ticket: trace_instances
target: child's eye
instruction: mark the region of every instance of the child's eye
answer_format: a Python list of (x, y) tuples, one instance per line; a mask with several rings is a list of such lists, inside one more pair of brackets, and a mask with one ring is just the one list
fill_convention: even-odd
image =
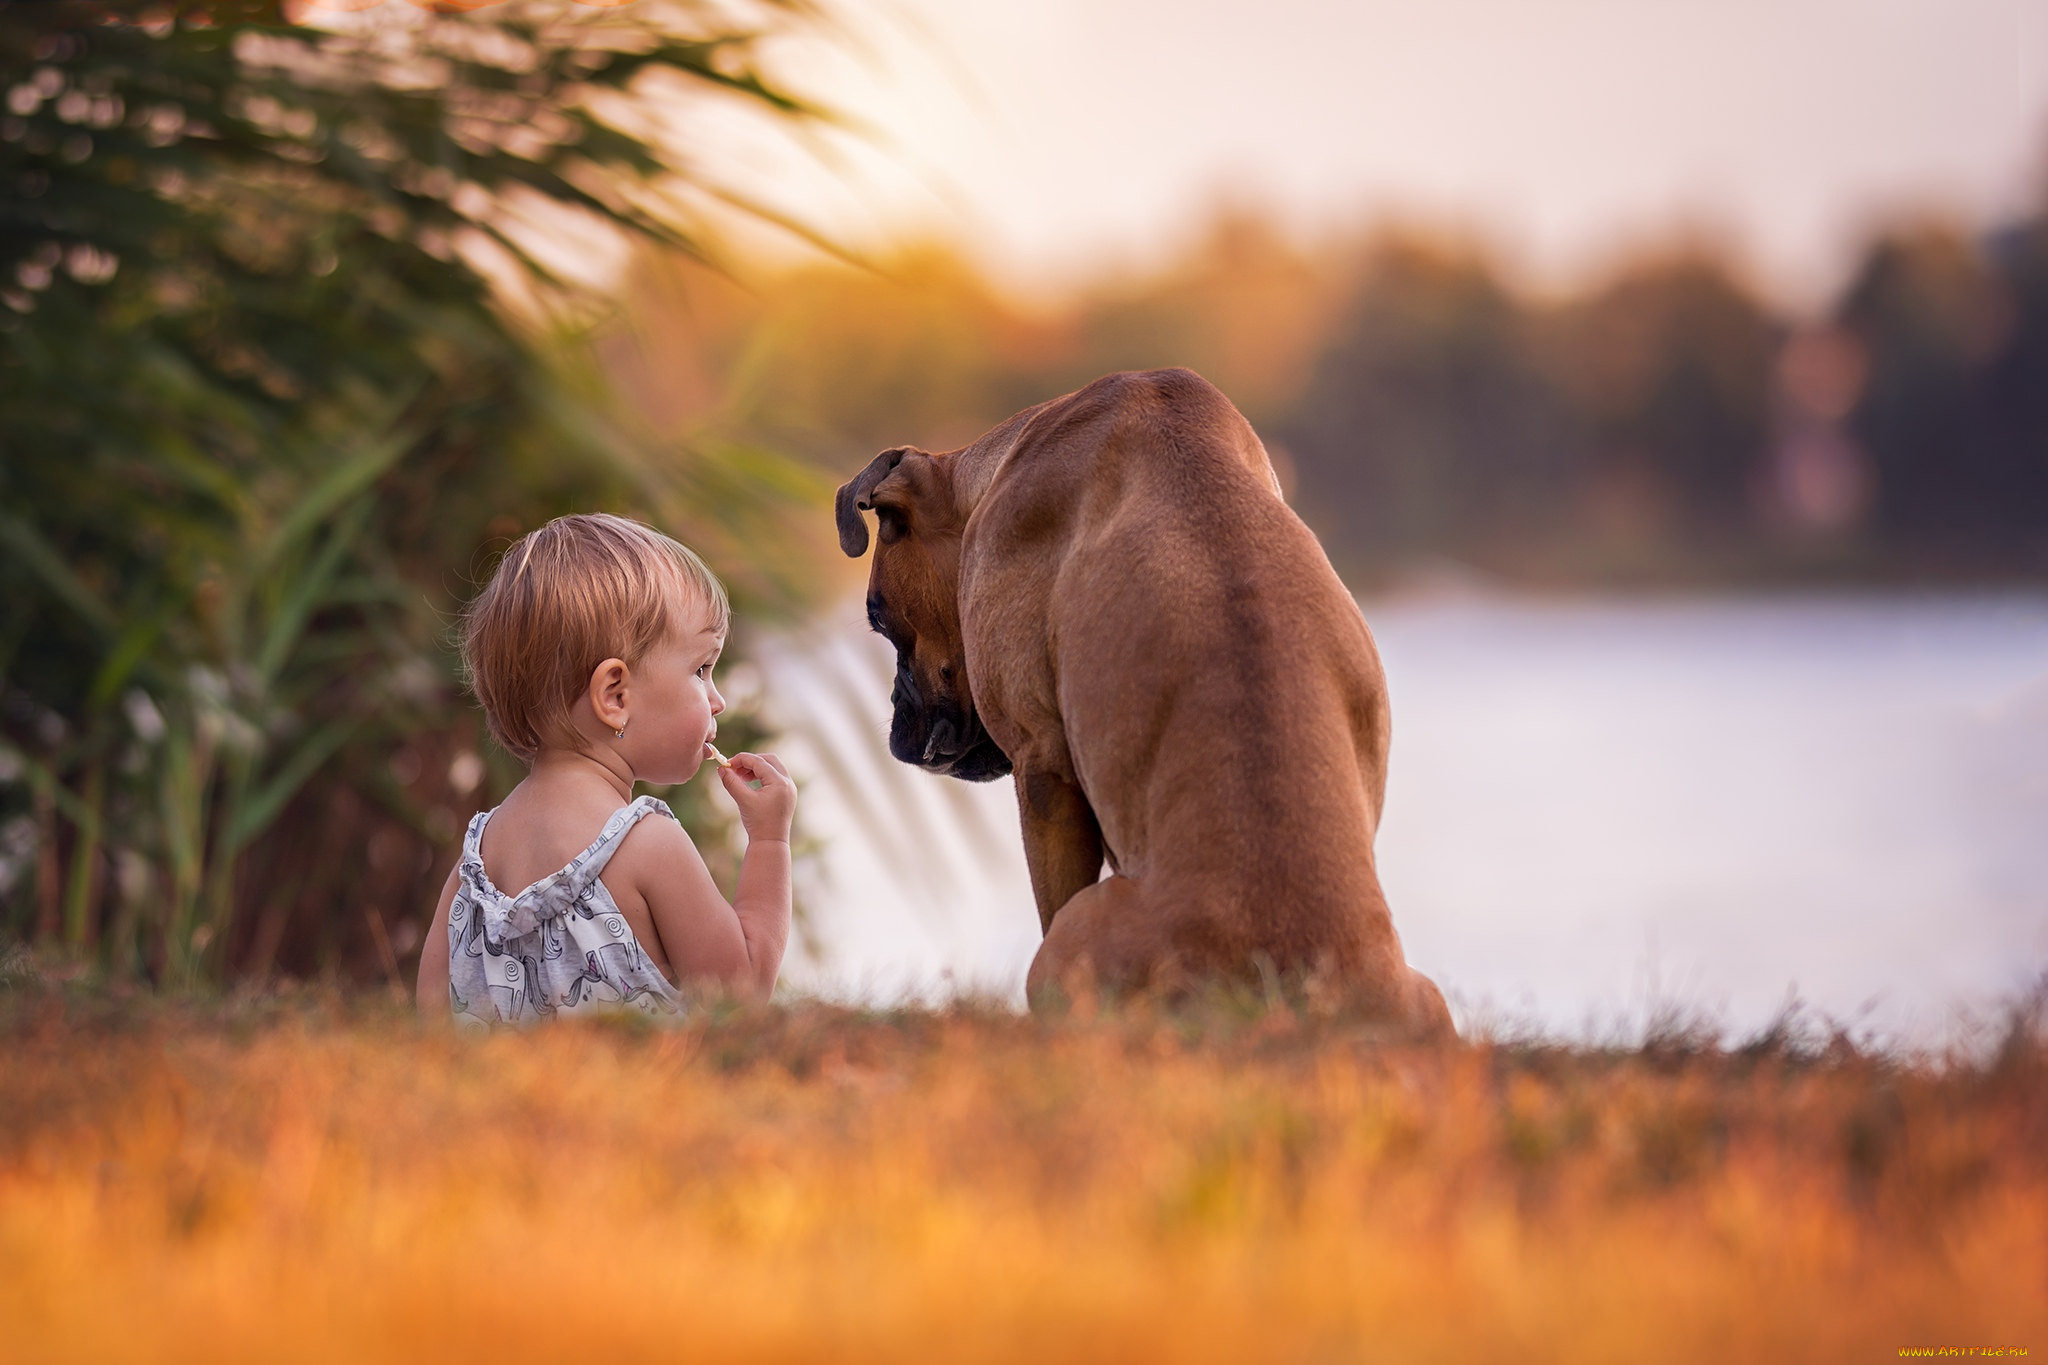
[(708, 676), (713, 666), (712, 664), (706, 663), (697, 670), (697, 676), (708, 679)]

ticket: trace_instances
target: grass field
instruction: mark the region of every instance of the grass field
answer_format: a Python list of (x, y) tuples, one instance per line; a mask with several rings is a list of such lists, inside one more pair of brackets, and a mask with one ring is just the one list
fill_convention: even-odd
[(1971, 1064), (1888, 1060), (1786, 1031), (1731, 1052), (1676, 1034), (1630, 1051), (1487, 1044), (1433, 1052), (1381, 1045), (1345, 1016), (1227, 1002), (1181, 1017), (1087, 1012), (1045, 1023), (990, 1010), (870, 1015), (811, 1005), (726, 1011), (665, 1030), (612, 1022), (477, 1038), (421, 1030), (389, 1000), (308, 995), (185, 1003), (36, 987), (0, 992), (0, 1358), (15, 1360), (725, 1359), (775, 1361), (1842, 1361), (1892, 1359), (1915, 1347), (2048, 1351), (2048, 1049), (2036, 1015)]

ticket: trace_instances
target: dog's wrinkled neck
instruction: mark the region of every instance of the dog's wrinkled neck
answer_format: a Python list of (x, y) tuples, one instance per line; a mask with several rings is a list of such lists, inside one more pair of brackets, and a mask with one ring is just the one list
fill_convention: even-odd
[(1031, 420), (1053, 404), (1047, 403), (1017, 413), (969, 445), (949, 453), (940, 459), (949, 480), (952, 501), (964, 528), (1006, 461), (1014, 451)]

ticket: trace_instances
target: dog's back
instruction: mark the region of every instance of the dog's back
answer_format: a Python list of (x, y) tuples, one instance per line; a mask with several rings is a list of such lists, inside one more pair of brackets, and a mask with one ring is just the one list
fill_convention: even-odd
[(1020, 593), (1045, 614), (1043, 658), (1004, 658), (1026, 685), (1002, 684), (1001, 699), (1040, 725), (1055, 715), (1077, 780), (1095, 814), (1112, 867), (1142, 890), (1143, 912), (1165, 931), (1156, 943), (1139, 934), (1132, 951), (1164, 955), (1190, 974), (1243, 973), (1261, 957), (1281, 971), (1324, 971), (1358, 984), (1406, 975), (1374, 866), (1372, 847), (1384, 792), (1389, 723), (1384, 678), (1367, 626), (1312, 535), (1280, 497), (1263, 445), (1227, 398), (1189, 371), (1115, 374), (1033, 412), (1011, 443), (969, 530), (973, 575), (963, 576), (962, 611), (1018, 615)]

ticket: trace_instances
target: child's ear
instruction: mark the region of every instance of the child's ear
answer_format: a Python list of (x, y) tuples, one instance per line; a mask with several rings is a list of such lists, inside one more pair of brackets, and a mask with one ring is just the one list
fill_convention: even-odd
[(598, 720), (612, 730), (624, 728), (628, 715), (629, 666), (616, 657), (603, 660), (593, 671), (588, 688), (588, 698)]

